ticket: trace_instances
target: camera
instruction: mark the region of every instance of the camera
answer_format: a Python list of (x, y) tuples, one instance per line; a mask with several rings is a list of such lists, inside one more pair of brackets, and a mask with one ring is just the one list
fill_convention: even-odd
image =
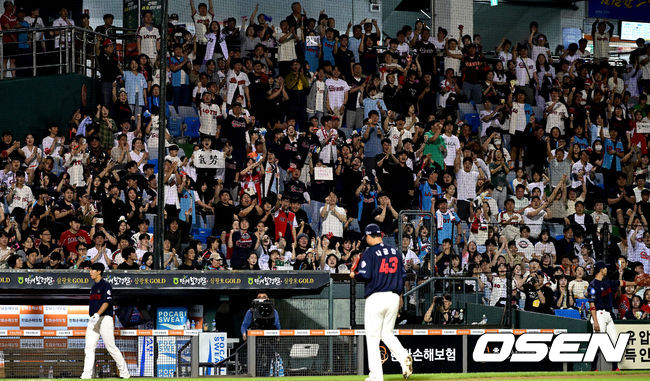
[(275, 309), (273, 303), (269, 300), (261, 300), (257, 299), (253, 301), (251, 308), (252, 312), (252, 321), (251, 328), (256, 329), (274, 329), (275, 313)]

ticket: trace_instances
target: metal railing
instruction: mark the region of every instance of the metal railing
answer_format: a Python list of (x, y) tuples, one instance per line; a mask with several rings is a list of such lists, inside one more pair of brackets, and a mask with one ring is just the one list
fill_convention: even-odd
[(34, 77), (39, 75), (77, 73), (96, 79), (100, 77), (97, 59), (102, 43), (106, 38), (110, 38), (116, 46), (116, 53), (123, 66), (127, 56), (134, 56), (135, 30), (120, 28), (112, 28), (110, 36), (76, 26), (64, 26), (60, 27), (51, 27), (9, 30), (0, 31), (0, 39), (10, 36), (13, 41), (1, 42), (0, 47), (0, 80), (12, 77)]

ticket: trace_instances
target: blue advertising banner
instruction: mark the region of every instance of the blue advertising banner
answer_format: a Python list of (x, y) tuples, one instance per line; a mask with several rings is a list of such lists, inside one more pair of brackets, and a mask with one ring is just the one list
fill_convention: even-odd
[(185, 327), (188, 316), (188, 311), (186, 307), (163, 307), (157, 309), (156, 329), (166, 329), (171, 330), (184, 329)]
[(650, 1), (646, 0), (588, 0), (588, 16), (592, 18), (628, 20), (643, 21), (650, 21)]

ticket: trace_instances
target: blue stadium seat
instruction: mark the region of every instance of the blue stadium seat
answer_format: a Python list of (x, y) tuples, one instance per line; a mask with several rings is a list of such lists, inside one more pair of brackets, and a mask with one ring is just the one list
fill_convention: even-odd
[(533, 106), (532, 108), (535, 115), (536, 121), (541, 121), (544, 117), (544, 107), (542, 106)]
[(193, 228), (192, 229), (192, 235), (194, 239), (201, 241), (205, 243), (207, 239), (211, 234), (212, 229), (208, 228), (199, 228), (195, 227)]
[(474, 134), (478, 133), (481, 123), (479, 116), (479, 114), (475, 113), (468, 113), (466, 114), (465, 114), (463, 119), (472, 127), (472, 133)]
[(572, 309), (556, 309), (555, 311), (555, 315), (561, 317), (577, 319), (581, 319), (580, 313), (578, 310)]
[(583, 306), (581, 305), (587, 304), (588, 306), (588, 299), (576, 299), (575, 302), (575, 304), (577, 308), (581, 308)]
[(158, 172), (158, 159), (151, 159), (146, 162), (149, 164), (155, 165), (154, 166), (154, 174), (157, 174)]
[(178, 106), (178, 115), (183, 118), (194, 117), (198, 117), (198, 114), (195, 109), (191, 106)]
[(459, 103), (458, 106), (459, 113), (459, 117), (460, 119), (464, 119), (464, 115), (467, 114), (475, 114), (476, 110), (473, 104), (469, 103)]
[(182, 126), (183, 120), (184, 119), (179, 116), (171, 116), (168, 123), (167, 127), (171, 136), (176, 137), (180, 137), (182, 134)]
[(195, 138), (198, 139), (200, 135), (199, 131), (200, 125), (200, 121), (198, 117), (185, 117), (184, 121), (186, 128), (184, 136), (189, 138), (191, 139)]

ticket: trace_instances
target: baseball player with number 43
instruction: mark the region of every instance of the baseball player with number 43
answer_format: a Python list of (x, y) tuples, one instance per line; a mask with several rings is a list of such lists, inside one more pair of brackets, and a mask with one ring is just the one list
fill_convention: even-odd
[(353, 265), (350, 277), (357, 280), (366, 282), (365, 291), (365, 310), (364, 315), (369, 371), (369, 376), (365, 381), (378, 381), (383, 380), (383, 371), (379, 346), (381, 340), (400, 363), (403, 377), (408, 378), (413, 372), (413, 359), (395, 336), (393, 331), (400, 306), (400, 302), (404, 287), (404, 280), (405, 274), (402, 254), (394, 248), (386, 245), (382, 241), (383, 235), (378, 225), (370, 223), (365, 229), (365, 239), (368, 246), (359, 259)]
[(85, 344), (85, 357), (83, 371), (80, 379), (91, 379), (95, 360), (95, 349), (99, 340), (100, 336), (103, 340), (105, 347), (116, 363), (121, 378), (126, 379), (130, 378), (126, 363), (122, 354), (115, 344), (114, 331), (112, 288), (110, 284), (102, 278), (104, 267), (103, 263), (95, 263), (91, 265), (90, 274), (91, 279), (95, 282), (92, 287), (90, 292), (89, 313), (90, 317), (86, 331)]

